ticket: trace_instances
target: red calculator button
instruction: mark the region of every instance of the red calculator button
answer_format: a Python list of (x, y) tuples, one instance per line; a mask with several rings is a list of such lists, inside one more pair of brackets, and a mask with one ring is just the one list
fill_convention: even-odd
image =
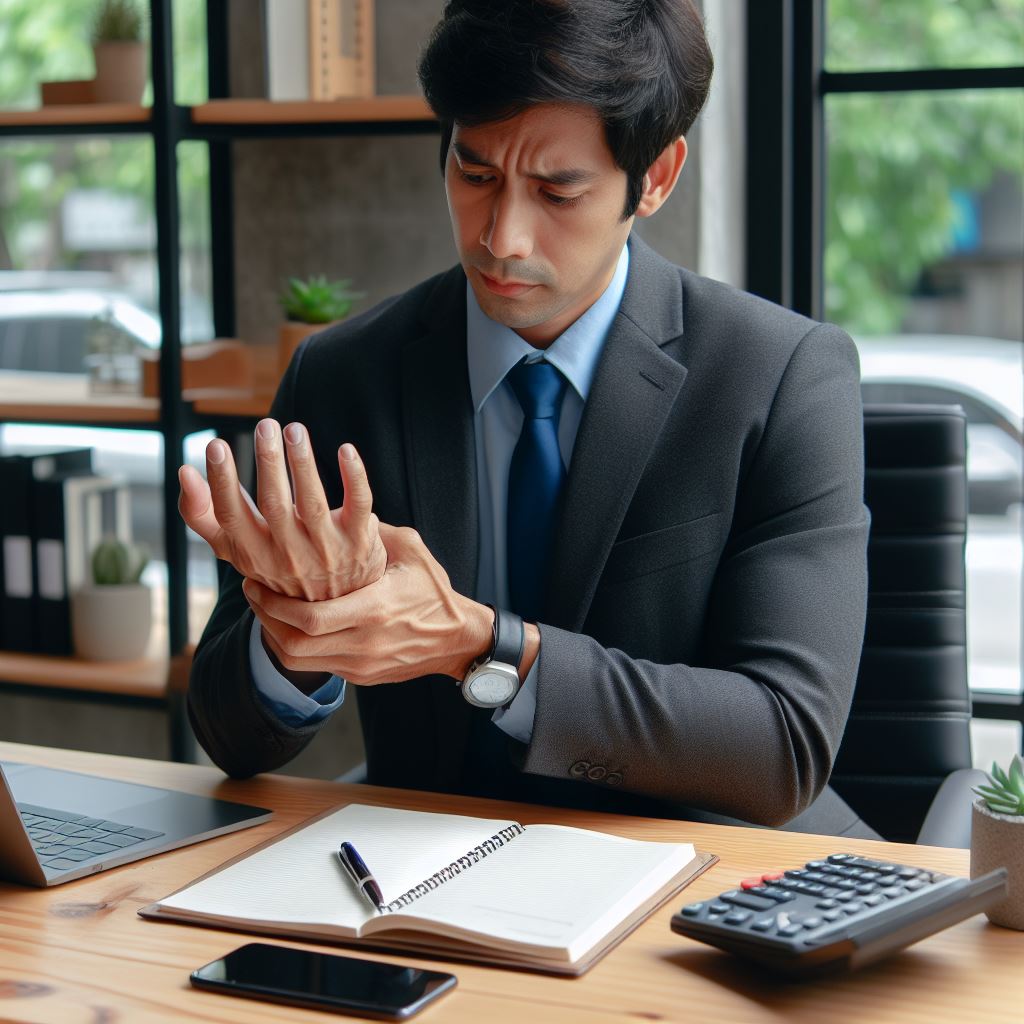
[(763, 882), (770, 882), (778, 880), (784, 877), (784, 872), (780, 871), (767, 873), (761, 876)]
[(762, 884), (762, 879), (759, 877), (755, 878), (749, 878), (741, 881), (741, 888), (745, 890), (761, 886)]

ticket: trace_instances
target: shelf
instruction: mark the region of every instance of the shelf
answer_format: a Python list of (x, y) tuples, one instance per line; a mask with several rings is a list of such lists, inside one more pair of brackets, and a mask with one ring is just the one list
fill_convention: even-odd
[(0, 421), (118, 425), (159, 424), (159, 400), (125, 395), (94, 394), (90, 391), (88, 378), (83, 375), (0, 371)]
[(193, 124), (225, 125), (310, 124), (329, 122), (342, 122), (435, 121), (434, 115), (422, 96), (380, 96), (332, 101), (277, 101), (242, 99), (214, 100), (191, 108)]
[(132, 104), (88, 104), (50, 106), (27, 110), (0, 110), (0, 135), (73, 134), (80, 132), (92, 133), (99, 130), (120, 133), (141, 129), (148, 132), (151, 121), (151, 108)]
[(226, 390), (218, 391), (210, 389), (205, 391), (186, 392), (183, 397), (191, 401), (194, 412), (200, 416), (223, 416), (257, 420), (269, 415), (273, 393), (258, 394)]
[[(163, 701), (167, 695), (169, 673), (166, 589), (161, 586), (153, 587), (153, 626), (146, 656), (134, 661), (100, 662), (67, 657), (0, 651), (0, 682), (58, 689)], [(192, 587), (189, 591), (189, 612), (191, 644), (188, 650), (189, 656), (208, 618), (216, 599), (216, 593), (210, 588)]]

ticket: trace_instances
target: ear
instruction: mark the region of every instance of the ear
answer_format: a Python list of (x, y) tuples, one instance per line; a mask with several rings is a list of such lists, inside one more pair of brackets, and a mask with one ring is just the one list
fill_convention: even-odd
[(648, 170), (643, 179), (643, 190), (636, 213), (637, 217), (649, 217), (659, 209), (672, 193), (686, 160), (688, 149), (685, 138), (680, 137), (669, 144), (662, 152)]

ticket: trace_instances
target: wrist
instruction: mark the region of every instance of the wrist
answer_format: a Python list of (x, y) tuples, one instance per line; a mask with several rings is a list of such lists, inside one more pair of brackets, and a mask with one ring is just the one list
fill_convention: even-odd
[(462, 613), (463, 624), (456, 644), (457, 653), (448, 674), (461, 681), (476, 661), (488, 655), (493, 646), (494, 626), (494, 613), (490, 606), (478, 603), (466, 598)]

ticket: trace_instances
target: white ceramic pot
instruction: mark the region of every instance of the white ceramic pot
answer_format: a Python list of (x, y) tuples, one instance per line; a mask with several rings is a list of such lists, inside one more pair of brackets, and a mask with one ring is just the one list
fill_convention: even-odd
[(970, 875), (974, 878), (1000, 867), (1008, 869), (1008, 897), (986, 910), (986, 916), (995, 924), (1024, 931), (1024, 816), (999, 814), (989, 810), (981, 799), (974, 801), (972, 812), (972, 825)]
[(74, 647), (77, 655), (88, 660), (105, 661), (135, 660), (144, 656), (148, 646), (152, 620), (152, 597), (150, 589), (144, 583), (129, 584), (95, 585), (83, 587), (72, 594), (72, 624)]
[(122, 103), (139, 104), (146, 84), (148, 46), (145, 42), (121, 41), (93, 43), (96, 76), (93, 86), (93, 101), (99, 103)]

